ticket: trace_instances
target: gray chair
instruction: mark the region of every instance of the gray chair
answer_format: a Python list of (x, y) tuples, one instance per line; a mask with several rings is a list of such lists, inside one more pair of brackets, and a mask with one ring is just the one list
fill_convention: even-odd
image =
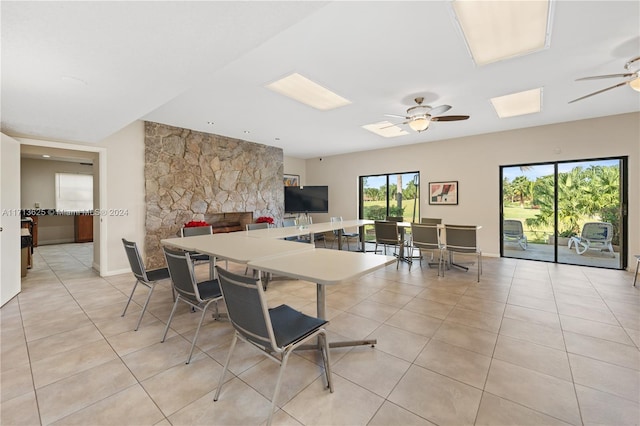
[(440, 224), (442, 223), (442, 219), (440, 218), (430, 218), (425, 217), (421, 218), (421, 224)]
[[(213, 230), (211, 225), (207, 226), (189, 227), (182, 227), (180, 231), (180, 237), (186, 237), (202, 235), (213, 235)], [(190, 252), (191, 258), (194, 264), (203, 263), (209, 263), (210, 273), (210, 277), (211, 279), (215, 278), (215, 259), (211, 259), (209, 255), (204, 254), (195, 252)]]
[(214, 398), (214, 402), (218, 400), (233, 353), (238, 339), (250, 344), (259, 350), (266, 356), (280, 365), (274, 392), (271, 401), (271, 408), (267, 424), (270, 425), (276, 408), (283, 375), (290, 355), (300, 345), (317, 337), (319, 341), (318, 347), (323, 358), (325, 374), (329, 389), (333, 393), (329, 347), (324, 327), (328, 321), (306, 315), (286, 305), (268, 309), (267, 302), (259, 279), (235, 274), (218, 267), (218, 274), (230, 321), (235, 331)]
[(245, 225), (245, 227), (247, 231), (261, 229), (267, 229), (269, 226), (269, 224), (265, 222), (263, 223), (249, 223)]
[(401, 216), (386, 216), (386, 221), (401, 222), (405, 221), (403, 220), (405, 219)]
[[(449, 254), (449, 264), (466, 270), (470, 268), (454, 263), (454, 253), (467, 254), (474, 254), (477, 258), (477, 282), (480, 282), (480, 276), (482, 273), (482, 254), (477, 244), (477, 227), (474, 225), (454, 225), (444, 224), (445, 242), (443, 249)], [(444, 268), (443, 269), (443, 277), (444, 275)]]
[(419, 258), (420, 266), (422, 268), (423, 250), (429, 250), (431, 253), (431, 262), (429, 262), (429, 267), (433, 263), (434, 257), (434, 251), (436, 251), (438, 255), (438, 276), (440, 276), (440, 272), (443, 259), (443, 247), (441, 243), (439, 230), (437, 224), (412, 223), (411, 228), (412, 239), (411, 244), (412, 249), (418, 249), (420, 254)]
[(218, 280), (210, 280), (198, 283), (196, 282), (193, 264), (190, 253), (185, 251), (171, 249), (167, 247), (163, 247), (166, 260), (176, 296), (170, 316), (167, 322), (161, 342), (164, 342), (178, 304), (181, 301), (186, 303), (193, 309), (201, 310), (202, 314), (200, 318), (186, 363), (189, 364), (199, 333), (201, 326), (208, 308), (212, 304), (214, 304), (215, 310), (215, 318), (219, 318), (217, 302), (222, 299), (222, 295), (219, 285)]
[(167, 268), (163, 268), (147, 271), (144, 266), (135, 242), (128, 241), (122, 237), (123, 243), (132, 272), (135, 276), (136, 280), (127, 302), (121, 316), (124, 317), (138, 285), (141, 284), (149, 289), (149, 291), (138, 320), (134, 330), (137, 331), (140, 325), (156, 285), (158, 281), (170, 278), (169, 272)]
[(636, 285), (638, 273), (640, 269), (640, 255), (635, 255), (637, 262), (634, 277), (633, 286), (635, 287)]
[[(298, 222), (297, 223), (297, 219), (293, 218), (284, 218), (282, 222), (282, 226), (285, 227), (296, 227)], [(297, 241), (299, 237), (293, 236), (295, 237), (288, 237), (284, 238), (285, 240), (292, 241)]]
[[(359, 239), (359, 233), (355, 233), (347, 232), (343, 229), (339, 230), (333, 230), (334, 238), (331, 248), (333, 248), (334, 244), (341, 236), (347, 243), (347, 247), (349, 251), (350, 249), (349, 238), (356, 238), (356, 246)], [(344, 219), (341, 217), (331, 217), (330, 219), (331, 223), (341, 223)]]
[[(400, 239), (400, 235), (397, 222), (393, 221), (374, 221), (375, 237), (375, 247), (374, 251), (378, 252), (378, 245), (383, 245), (384, 249), (384, 254), (386, 254), (386, 249), (388, 245), (400, 248), (404, 242)], [(397, 268), (401, 257), (399, 252), (396, 254), (397, 258), (396, 268)]]
[(524, 233), (522, 222), (519, 220), (513, 220), (505, 219), (503, 222), (503, 238), (504, 242), (517, 242), (522, 249), (525, 250), (527, 249), (527, 238)]
[[(311, 234), (303, 235), (299, 236), (298, 239), (300, 241), (314, 244), (319, 241), (322, 241), (324, 249), (326, 246), (326, 238), (324, 233), (313, 233), (313, 241), (311, 241)], [(297, 225), (309, 225), (313, 224), (312, 216), (301, 216), (297, 221)]]

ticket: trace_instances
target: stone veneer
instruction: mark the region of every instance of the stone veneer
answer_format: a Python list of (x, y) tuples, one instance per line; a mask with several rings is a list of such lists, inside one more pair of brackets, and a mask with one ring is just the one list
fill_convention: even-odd
[(217, 221), (221, 213), (234, 212), (252, 212), (254, 217), (271, 216), (278, 222), (283, 214), (284, 200), (283, 177), (283, 149), (221, 136), (145, 121), (145, 174), (146, 210), (145, 265), (150, 269), (165, 266), (160, 240), (178, 235), (183, 224), (192, 220)]

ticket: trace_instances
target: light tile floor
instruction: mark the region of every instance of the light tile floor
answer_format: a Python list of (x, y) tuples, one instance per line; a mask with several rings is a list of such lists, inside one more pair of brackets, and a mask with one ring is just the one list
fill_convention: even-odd
[[(319, 356), (311, 351), (294, 354), (284, 379), (274, 423), (294, 425), (526, 425), (584, 424), (631, 425), (640, 423), (640, 288), (633, 288), (631, 272), (532, 262), (526, 260), (486, 258), (480, 284), (475, 283), (475, 271), (448, 270), (445, 278), (438, 277), (436, 269), (392, 265), (353, 282), (327, 289), (330, 338), (378, 338), (378, 346), (332, 349), (335, 393), (331, 394), (325, 389)], [(199, 315), (181, 305), (165, 343), (159, 343), (172, 303), (169, 281), (158, 286), (139, 331), (132, 331), (146, 293), (140, 289), (125, 318), (120, 316), (133, 282), (131, 274), (100, 278), (90, 268), (92, 256), (90, 243), (37, 247), (33, 268), (22, 282), (22, 293), (1, 308), (1, 424), (162, 425), (261, 425), (267, 419), (277, 366), (244, 344), (239, 347), (218, 403), (212, 401), (232, 333), (229, 323), (206, 318), (191, 365), (184, 364)], [(309, 282), (281, 280), (271, 283), (267, 292), (271, 304), (287, 303), (310, 314), (315, 312), (315, 286)], [(202, 264), (197, 273), (205, 275), (208, 267)]]

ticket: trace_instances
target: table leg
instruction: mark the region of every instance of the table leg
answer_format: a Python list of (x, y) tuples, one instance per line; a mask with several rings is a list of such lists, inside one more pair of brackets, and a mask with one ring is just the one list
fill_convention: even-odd
[[(325, 286), (320, 284), (316, 284), (317, 288), (317, 317), (321, 319), (326, 319), (326, 315), (325, 296), (326, 298)], [(365, 340), (343, 341), (329, 342), (329, 347), (331, 348), (370, 345), (373, 347), (377, 343), (377, 339), (367, 339)], [(302, 345), (297, 348), (299, 350), (307, 350), (312, 349), (317, 350), (319, 344), (311, 344), (307, 345)]]

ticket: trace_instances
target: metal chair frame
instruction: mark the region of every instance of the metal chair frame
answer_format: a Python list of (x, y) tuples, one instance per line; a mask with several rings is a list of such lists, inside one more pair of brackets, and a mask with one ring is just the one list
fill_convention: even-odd
[[(419, 259), (421, 269), (423, 257), (422, 250), (429, 250), (431, 253), (431, 260), (434, 260), (433, 250), (438, 252), (438, 275), (439, 277), (443, 261), (443, 246), (440, 239), (440, 234), (437, 223), (412, 223), (411, 228), (411, 245), (413, 249), (418, 249), (420, 254)], [(435, 262), (429, 262), (430, 267)], [(412, 265), (410, 263), (410, 271)]]
[[(451, 225), (445, 224), (444, 229), (446, 237), (446, 242), (443, 246), (443, 250), (449, 253), (449, 265), (466, 270), (470, 268), (454, 262), (454, 253), (469, 254), (474, 254), (477, 258), (477, 282), (480, 282), (480, 276), (482, 273), (482, 253), (477, 244), (477, 227), (474, 225)], [(445, 268), (443, 268), (443, 277), (444, 273)]]
[[(179, 302), (182, 301), (189, 305), (192, 309), (196, 309), (202, 312), (192, 343), (186, 364), (189, 364), (196, 344), (200, 329), (208, 308), (212, 304), (214, 304), (215, 310), (214, 318), (219, 319), (220, 317), (218, 310), (217, 302), (222, 299), (222, 294), (217, 280), (210, 280), (198, 283), (195, 278), (194, 265), (189, 252), (171, 249), (167, 247), (163, 247), (164, 252), (176, 297), (169, 318), (167, 322), (161, 342), (165, 341), (172, 320)], [(203, 297), (202, 293), (207, 293)]]
[(122, 241), (127, 255), (132, 272), (136, 278), (136, 281), (123, 311), (120, 317), (124, 317), (138, 285), (141, 284), (149, 289), (149, 291), (138, 320), (134, 330), (137, 331), (140, 325), (156, 285), (158, 281), (170, 278), (169, 272), (167, 268), (163, 268), (147, 271), (140, 256), (136, 243), (122, 238)]
[(213, 401), (218, 400), (238, 339), (250, 344), (271, 360), (280, 365), (278, 376), (271, 402), (271, 408), (267, 424), (271, 426), (272, 418), (277, 406), (277, 400), (282, 382), (282, 378), (290, 356), (295, 349), (311, 339), (318, 338), (318, 349), (322, 355), (328, 388), (333, 392), (329, 347), (325, 328), (326, 320), (308, 316), (285, 305), (281, 305), (275, 308), (268, 309), (266, 298), (259, 278), (234, 274), (217, 266), (221, 287), (230, 321), (235, 331)]

